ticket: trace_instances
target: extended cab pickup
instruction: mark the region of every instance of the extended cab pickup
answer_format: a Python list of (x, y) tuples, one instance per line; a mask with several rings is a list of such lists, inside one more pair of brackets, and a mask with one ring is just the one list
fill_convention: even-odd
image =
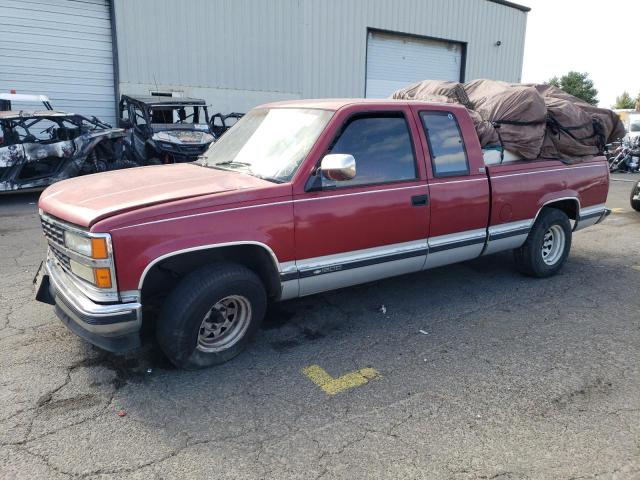
[(154, 332), (162, 349), (173, 363), (183, 368), (196, 368), (224, 362), (239, 353), (259, 327), (269, 301), (284, 300), (463, 261), (505, 250), (514, 250), (515, 265), (526, 274), (542, 278), (556, 273), (568, 258), (573, 232), (602, 221), (609, 212), (605, 207), (609, 181), (607, 163), (603, 157), (571, 163), (543, 159), (486, 165), (469, 112), (461, 106), (410, 101), (310, 100), (271, 104), (254, 109), (194, 163), (147, 167), (103, 173), (59, 182), (43, 192), (39, 203), (42, 225), (50, 248), (39, 279), (38, 299), (55, 305), (56, 313), (73, 332), (104, 349), (119, 352), (139, 346), (143, 332)]

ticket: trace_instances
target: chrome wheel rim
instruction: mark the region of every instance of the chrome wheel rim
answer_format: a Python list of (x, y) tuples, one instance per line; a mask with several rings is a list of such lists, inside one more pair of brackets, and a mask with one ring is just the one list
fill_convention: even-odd
[(545, 264), (551, 266), (556, 264), (562, 256), (565, 247), (566, 237), (564, 230), (558, 225), (553, 225), (544, 233), (541, 251), (542, 258)]
[(252, 311), (250, 302), (246, 297), (238, 295), (230, 295), (220, 300), (212, 306), (210, 310), (206, 313), (201, 323), (198, 336), (197, 349), (203, 352), (208, 353), (223, 351), (231, 347), (239, 341), (244, 335), (250, 323)]

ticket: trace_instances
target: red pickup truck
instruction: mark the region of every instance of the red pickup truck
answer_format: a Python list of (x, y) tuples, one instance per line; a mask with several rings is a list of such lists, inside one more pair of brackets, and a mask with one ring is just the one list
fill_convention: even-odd
[(467, 260), (505, 250), (514, 250), (515, 266), (529, 276), (544, 277), (555, 274), (568, 258), (573, 232), (602, 221), (610, 211), (605, 208), (609, 179), (607, 163), (603, 156), (570, 164), (554, 160), (514, 161), (486, 166), (472, 120), (465, 108), (456, 105), (390, 100), (309, 100), (270, 104), (254, 109), (194, 163), (123, 170), (71, 179), (52, 185), (42, 194), (39, 205), (42, 224), (50, 249), (39, 277), (38, 299), (55, 305), (56, 313), (72, 331), (103, 349), (120, 352), (141, 345), (142, 331), (153, 332), (167, 356), (177, 367), (196, 368), (221, 363), (238, 354), (257, 330), (270, 301), (284, 300)]

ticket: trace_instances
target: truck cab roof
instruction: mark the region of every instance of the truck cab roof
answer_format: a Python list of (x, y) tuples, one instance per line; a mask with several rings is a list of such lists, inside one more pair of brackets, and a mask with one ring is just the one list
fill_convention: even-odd
[(441, 106), (446, 105), (453, 109), (465, 108), (452, 103), (438, 103), (415, 100), (386, 99), (360, 98), (334, 98), (332, 99), (291, 100), (268, 103), (260, 106), (260, 108), (305, 108), (331, 110), (338, 110), (347, 106), (356, 105), (396, 106), (401, 105), (426, 105)]

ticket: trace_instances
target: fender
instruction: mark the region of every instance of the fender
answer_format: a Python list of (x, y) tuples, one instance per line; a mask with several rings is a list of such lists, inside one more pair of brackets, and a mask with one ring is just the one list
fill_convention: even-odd
[(566, 196), (564, 197), (560, 197), (551, 199), (544, 202), (539, 208), (533, 220), (532, 225), (534, 224), (542, 210), (542, 209), (551, 204), (554, 203), (568, 200), (576, 202), (576, 225), (579, 218), (580, 212), (581, 207), (579, 198), (576, 196)]
[(210, 250), (232, 246), (236, 246), (249, 245), (258, 246), (266, 250), (272, 260), (273, 265), (278, 273), (282, 273), (279, 261), (271, 248), (267, 245), (261, 242), (253, 241), (238, 241), (234, 242), (230, 242), (204, 245), (200, 246), (187, 248), (167, 253), (156, 258), (149, 263), (147, 265), (143, 271), (138, 284), (138, 290), (141, 291), (146, 277), (151, 268), (158, 263), (168, 258), (182, 254), (197, 251)]

